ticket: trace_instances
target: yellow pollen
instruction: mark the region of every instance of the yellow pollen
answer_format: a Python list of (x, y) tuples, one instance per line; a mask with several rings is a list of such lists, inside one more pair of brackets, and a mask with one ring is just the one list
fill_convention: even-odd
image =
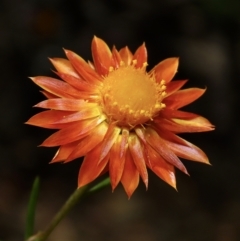
[(137, 64), (137, 60), (135, 58), (132, 62), (133, 65), (136, 65)]
[(143, 65), (143, 67), (147, 67), (148, 66), (147, 62), (144, 62)]
[(166, 86), (164, 85), (162, 85), (161, 88), (162, 91), (166, 90)]
[(166, 104), (162, 103), (161, 104), (161, 108), (165, 108), (166, 106)]
[(166, 96), (166, 92), (165, 91), (161, 93), (162, 97), (165, 97)]
[(165, 85), (165, 80), (161, 80), (161, 85)]
[(162, 106), (162, 103), (158, 103), (157, 104), (156, 103), (154, 107), (156, 110), (160, 110)]
[[(102, 92), (102, 106), (103, 110), (108, 117), (109, 121), (116, 121), (121, 126), (129, 127), (131, 128), (139, 124), (143, 124), (149, 120), (152, 120), (162, 108), (166, 107), (162, 102), (163, 97), (166, 95), (165, 88), (166, 90), (165, 81), (161, 81), (161, 83), (156, 83), (154, 75), (149, 76), (143, 69), (137, 69), (133, 66), (138, 62), (136, 60), (132, 60), (132, 65), (128, 66), (120, 63), (120, 67), (117, 69), (111, 69), (112, 71), (105, 77), (103, 81)], [(146, 66), (147, 62), (142, 65)]]

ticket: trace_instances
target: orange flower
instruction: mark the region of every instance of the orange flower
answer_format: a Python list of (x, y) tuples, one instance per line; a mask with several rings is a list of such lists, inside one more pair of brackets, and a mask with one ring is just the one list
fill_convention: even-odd
[(188, 174), (186, 169), (178, 157), (198, 162), (209, 163), (206, 155), (199, 148), (176, 135), (185, 132), (198, 132), (209, 131), (215, 129), (208, 120), (198, 115), (179, 110), (182, 107), (196, 100), (204, 93), (206, 89), (192, 88), (180, 90), (187, 80), (171, 81), (178, 69), (178, 58), (168, 58), (156, 65), (150, 72), (146, 72), (147, 60), (147, 51), (144, 44), (139, 47), (133, 55), (127, 46), (119, 51), (113, 46), (112, 52), (105, 42), (94, 36), (92, 44), (93, 63), (84, 61), (81, 57), (69, 50), (64, 50), (68, 60), (58, 58), (50, 59), (57, 71), (56, 73), (63, 81), (48, 77), (39, 76), (30, 79), (44, 90), (43, 94), (48, 98), (35, 106), (50, 109), (37, 114), (28, 120), (27, 124), (59, 130), (44, 141), (41, 145), (46, 147), (61, 146), (50, 163), (59, 162), (68, 162), (85, 155), (85, 157), (80, 169), (78, 180), (78, 187), (86, 185), (108, 170), (113, 191), (120, 181), (129, 197), (130, 197), (138, 185), (140, 175), (147, 188), (148, 184), (148, 168), (166, 182), (175, 188), (176, 184), (174, 168), (175, 167)]

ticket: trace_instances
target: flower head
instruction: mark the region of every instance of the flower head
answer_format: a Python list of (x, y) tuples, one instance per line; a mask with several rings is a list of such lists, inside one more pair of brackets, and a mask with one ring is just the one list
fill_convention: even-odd
[(41, 145), (46, 147), (59, 146), (58, 150), (51, 162), (69, 162), (81, 156), (85, 156), (79, 172), (78, 185), (80, 187), (89, 183), (105, 172), (109, 172), (111, 183), (113, 190), (121, 182), (129, 198), (138, 185), (140, 176), (147, 188), (148, 185), (148, 174), (147, 167), (163, 180), (175, 188), (176, 182), (174, 169), (177, 168), (187, 174), (186, 169), (178, 157), (189, 160), (208, 163), (208, 159), (204, 152), (194, 145), (181, 138), (176, 134), (187, 132), (200, 132), (213, 130), (213, 127), (208, 120), (198, 115), (179, 110), (182, 107), (196, 100), (204, 93), (206, 89), (192, 88), (180, 90), (187, 80), (171, 81), (178, 69), (178, 58), (168, 58), (156, 65), (150, 72), (146, 72), (147, 62), (147, 51), (144, 44), (139, 47), (133, 55), (127, 47), (118, 50), (113, 46), (112, 52), (105, 42), (94, 36), (92, 43), (92, 50), (93, 62), (86, 62), (79, 56), (70, 50), (65, 50), (67, 59), (54, 58), (50, 60), (56, 69), (56, 73), (61, 80), (53, 78), (40, 76), (32, 78), (33, 82), (40, 86), (48, 99), (39, 103), (35, 106), (48, 109), (30, 118), (27, 123), (32, 125), (59, 130), (46, 139)]

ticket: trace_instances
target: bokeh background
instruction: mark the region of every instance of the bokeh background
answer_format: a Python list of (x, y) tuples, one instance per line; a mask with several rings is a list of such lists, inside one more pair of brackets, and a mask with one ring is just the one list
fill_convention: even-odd
[(149, 189), (147, 193), (142, 183), (129, 201), (120, 185), (112, 195), (110, 187), (87, 198), (77, 206), (49, 237), (48, 241), (102, 241), (194, 241), (240, 241), (240, 181), (239, 168), (240, 140), (239, 121), (240, 29), (240, 4), (239, 0), (84, 0), (1, 0), (0, 15), (0, 189), (0, 241), (22, 241), (28, 197), (34, 179), (38, 174), (41, 179), (41, 185), (37, 210), (36, 231), (43, 229), (67, 198), (76, 189), (78, 172), (81, 159), (65, 165), (59, 164), (48, 164), (57, 149), (37, 147), (52, 131), (22, 124), (39, 110), (31, 107), (44, 99), (39, 90), (27, 77), (41, 75), (54, 76), (47, 57), (64, 57), (62, 48), (71, 49), (86, 59), (91, 59), (90, 45), (93, 35), (103, 38), (110, 46), (116, 45), (118, 49), (128, 45), (133, 52), (145, 41), (149, 55), (149, 69), (166, 57), (180, 56), (180, 65), (176, 79), (189, 79), (187, 86), (207, 87), (206, 95), (186, 109), (207, 117), (216, 127), (216, 131), (207, 133), (183, 135), (190, 141), (202, 148), (208, 155), (212, 166), (187, 161), (183, 161), (191, 174), (191, 178), (177, 171), (178, 193), (151, 173)]

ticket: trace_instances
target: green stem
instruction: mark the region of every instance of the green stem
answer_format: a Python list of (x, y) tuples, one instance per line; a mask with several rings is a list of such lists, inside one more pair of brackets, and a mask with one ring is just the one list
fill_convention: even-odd
[(85, 186), (74, 191), (73, 193), (59, 211), (52, 220), (46, 229), (27, 239), (27, 241), (42, 241), (46, 240), (51, 233), (59, 223), (67, 214), (85, 194), (89, 194), (93, 192), (97, 191), (108, 185), (110, 183), (109, 178), (107, 178), (95, 186), (91, 188), (88, 187), (90, 186)]
[(42, 241), (46, 240), (46, 239), (59, 223), (66, 215), (78, 201), (86, 192), (88, 188), (89, 187), (85, 186), (84, 187), (77, 189), (69, 198), (59, 211), (52, 220), (47, 228), (43, 231), (39, 233), (35, 236), (35, 239), (29, 239), (32, 241)]
[(33, 233), (34, 229), (35, 213), (37, 203), (37, 199), (38, 195), (40, 182), (39, 177), (36, 177), (34, 181), (30, 197), (28, 206), (27, 215), (26, 225), (25, 234), (25, 239), (29, 238)]

